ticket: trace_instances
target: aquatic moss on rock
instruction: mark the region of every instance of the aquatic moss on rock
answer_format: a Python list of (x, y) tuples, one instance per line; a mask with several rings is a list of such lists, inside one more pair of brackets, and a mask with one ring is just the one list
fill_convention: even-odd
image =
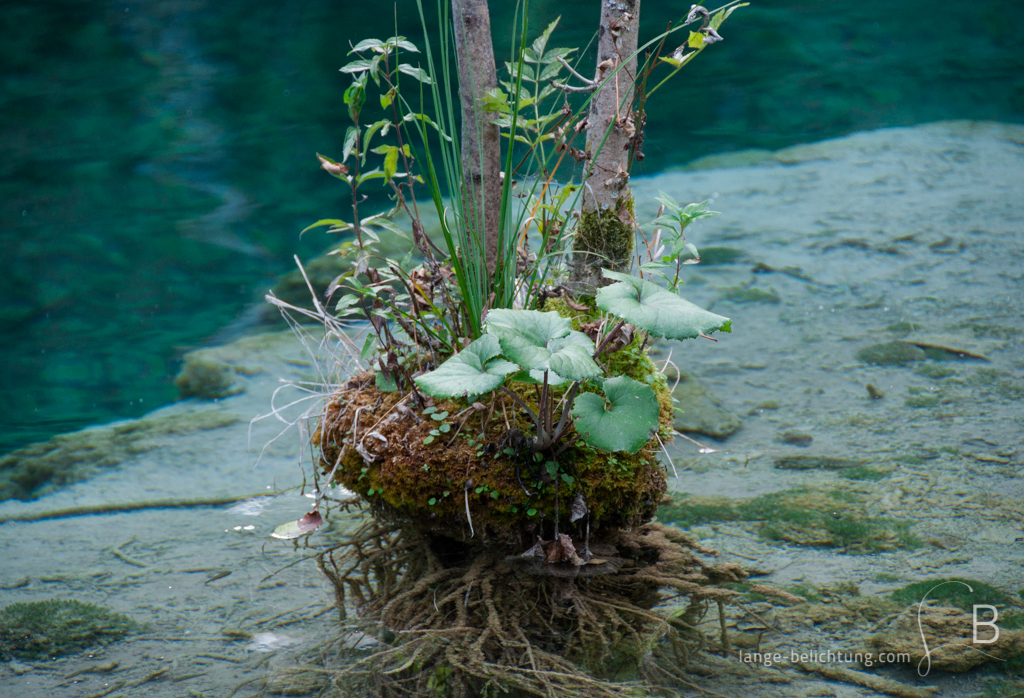
[(49, 600), (36, 602), (11, 604), (0, 611), (0, 659), (15, 659), (44, 660), (76, 653), (100, 645), (106, 645), (142, 630), (135, 622), (125, 616), (95, 605), (72, 600)]
[(159, 447), (167, 437), (229, 426), (240, 420), (237, 415), (217, 409), (209, 409), (171, 414), (156, 414), (141, 418), (56, 436), (48, 441), (19, 449), (0, 458), (0, 501), (11, 499), (29, 500), (86, 478), (101, 469), (114, 467), (131, 458)]
[(868, 346), (861, 349), (856, 353), (856, 358), (861, 362), (883, 366), (898, 365), (925, 360), (927, 356), (924, 350), (902, 341), (893, 341)]
[(915, 548), (921, 543), (909, 531), (909, 524), (891, 519), (871, 517), (863, 515), (864, 502), (860, 496), (841, 490), (818, 492), (802, 489), (772, 493), (747, 500), (737, 500), (720, 497), (684, 497), (661, 508), (658, 513), (659, 520), (689, 526), (717, 522), (761, 522), (758, 531), (763, 538), (809, 547), (829, 547), (842, 548), (847, 552), (867, 553), (900, 548)]

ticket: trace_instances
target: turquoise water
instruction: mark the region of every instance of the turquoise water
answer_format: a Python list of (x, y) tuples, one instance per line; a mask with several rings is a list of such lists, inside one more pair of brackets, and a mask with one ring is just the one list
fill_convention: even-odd
[[(291, 255), (313, 256), (329, 242), (320, 236), (297, 237), (306, 223), (339, 210), (341, 192), (315, 167), (314, 152), (337, 152), (343, 133), (341, 94), (346, 82), (338, 72), (350, 40), (393, 33), (391, 9), (355, 3), (197, 2), (168, 1), (6, 3), (2, 17), (0, 132), (4, 155), (0, 169), (0, 330), (4, 339), (0, 352), (0, 452), (80, 427), (142, 414), (177, 397), (172, 381), (184, 351), (243, 331), (254, 323), (255, 307), (273, 279), (291, 268)], [(1024, 122), (1024, 6), (1016, 2), (914, 2), (763, 2), (734, 15), (721, 42), (651, 106), (647, 157), (637, 173), (649, 175), (711, 153), (752, 148), (772, 149), (871, 128), (957, 118)], [(590, 40), (597, 13), (588, 8), (563, 18), (562, 43), (582, 46)], [(643, 15), (644, 35), (654, 35), (678, 10), (673, 3), (646, 2)], [(415, 39), (421, 35), (412, 2), (397, 3), (398, 31)], [(565, 9), (565, 3), (533, 2), (530, 19), (538, 29)], [(512, 3), (495, 3), (495, 27), (510, 26)], [(499, 52), (509, 38), (497, 35)]]

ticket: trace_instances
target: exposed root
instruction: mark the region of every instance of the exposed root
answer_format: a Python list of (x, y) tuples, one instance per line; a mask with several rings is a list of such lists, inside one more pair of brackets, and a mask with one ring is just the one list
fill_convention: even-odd
[[(616, 533), (594, 547), (596, 555), (613, 562), (602, 575), (569, 574), (568, 563), (563, 574), (537, 574), (536, 561), (506, 556), (493, 546), (470, 546), (450, 539), (427, 536), (410, 528), (370, 520), (343, 546), (320, 556), (320, 567), (334, 584), (340, 608), (348, 598), (359, 612), (359, 627), (374, 626), (383, 644), (369, 654), (347, 650), (342, 639), (329, 653), (341, 652), (346, 657), (330, 672), (331, 686), (345, 695), (462, 697), (504, 695), (556, 698), (621, 698), (664, 691), (683, 685), (693, 688), (692, 674), (710, 673), (701, 650), (723, 652), (728, 646), (727, 636), (708, 637), (697, 628), (711, 604), (722, 607), (737, 594), (719, 585), (744, 580), (746, 572), (736, 564), (709, 564), (703, 557), (711, 553), (676, 529), (656, 524)], [(660, 607), (662, 588), (688, 598), (688, 606)]]

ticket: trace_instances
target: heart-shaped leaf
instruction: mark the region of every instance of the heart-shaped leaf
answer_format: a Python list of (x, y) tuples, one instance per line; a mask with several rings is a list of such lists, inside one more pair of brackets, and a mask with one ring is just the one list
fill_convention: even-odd
[(587, 444), (606, 451), (624, 451), (635, 454), (649, 441), (651, 432), (657, 428), (659, 417), (659, 405), (654, 391), (648, 386), (626, 376), (618, 376), (604, 381), (604, 390), (608, 403), (595, 393), (583, 393), (576, 397), (572, 410), (576, 431)]
[(601, 374), (601, 369), (593, 360), (594, 344), (585, 334), (571, 329), (571, 322), (557, 313), (528, 310), (494, 309), (487, 314), (487, 332), (499, 339), (503, 355), (530, 370), (549, 370), (568, 380), (582, 380)]
[(502, 352), (498, 340), (490, 335), (484, 335), (468, 345), (459, 353), (450, 358), (433, 371), (422, 375), (415, 379), (416, 384), (428, 395), (435, 397), (450, 397), (485, 394), (495, 389), (502, 384), (506, 375), (520, 370), (518, 365), (497, 357)]
[(650, 282), (628, 274), (615, 272), (604, 269), (602, 275), (620, 282), (599, 289), (595, 298), (598, 307), (656, 336), (671, 339), (687, 339), (717, 331), (731, 332), (731, 319), (709, 312)]

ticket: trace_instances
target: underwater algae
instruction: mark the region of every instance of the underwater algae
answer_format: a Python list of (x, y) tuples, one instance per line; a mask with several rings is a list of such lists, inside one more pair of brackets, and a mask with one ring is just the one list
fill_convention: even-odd
[(806, 489), (795, 489), (763, 495), (747, 500), (713, 497), (680, 496), (678, 500), (663, 505), (658, 514), (659, 520), (684, 527), (720, 523), (757, 523), (756, 532), (765, 540), (783, 542), (806, 547), (837, 548), (849, 553), (868, 553), (905, 548), (917, 548), (920, 540), (910, 532), (910, 523), (884, 517), (864, 515), (864, 497), (841, 489), (822, 492)]
[(7, 660), (13, 658), (35, 660), (45, 660), (76, 653), (100, 645), (107, 645), (133, 633), (139, 632), (143, 629), (128, 617), (99, 606), (74, 600), (54, 599), (29, 603), (13, 603), (0, 610), (0, 659)]
[(154, 414), (140, 419), (130, 420), (56, 436), (45, 442), (24, 447), (0, 457), (0, 501), (8, 499), (30, 500), (86, 478), (100, 470), (114, 467), (134, 457), (160, 447), (168, 438), (200, 430), (212, 430), (229, 426), (240, 420), (237, 415), (216, 408), (167, 414)]

